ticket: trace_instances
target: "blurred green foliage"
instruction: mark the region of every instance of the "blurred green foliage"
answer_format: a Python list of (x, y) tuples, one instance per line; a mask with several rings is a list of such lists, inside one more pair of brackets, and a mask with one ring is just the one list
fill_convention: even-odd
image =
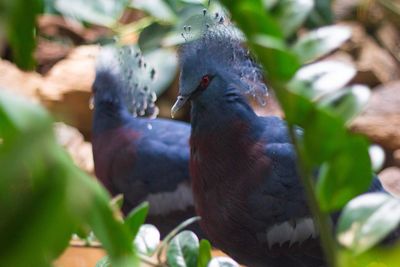
[(2, 17), (0, 20), (0, 28), (5, 29), (5, 35), (12, 48), (12, 55), (13, 59), (19, 67), (26, 70), (32, 70), (35, 66), (35, 62), (33, 56), (33, 52), (36, 46), (36, 38), (35, 40), (36, 31), (35, 27), (36, 21), (36, 15), (42, 12), (43, 6), (42, 0), (0, 0), (0, 16)]
[(7, 266), (48, 266), (68, 245), (69, 240), (75, 231), (91, 228), (107, 250), (115, 266), (131, 266), (136, 263), (136, 258), (129, 235), (129, 229), (114, 218), (109, 202), (109, 197), (105, 190), (94, 179), (89, 177), (76, 167), (63, 149), (56, 143), (52, 128), (52, 120), (44, 109), (23, 99), (0, 92), (0, 168), (2, 172), (0, 182), (0, 209), (2, 216), (0, 222), (0, 250), (2, 265)]
[(52, 4), (53, 4), (55, 9), (62, 14), (69, 17), (80, 21), (84, 21), (92, 24), (99, 25), (107, 27), (115, 27), (116, 24), (118, 24), (118, 20), (122, 15), (126, 8), (129, 4), (131, 0), (121, 0), (117, 1), (109, 0), (85, 1), (83, 0), (54, 0)]

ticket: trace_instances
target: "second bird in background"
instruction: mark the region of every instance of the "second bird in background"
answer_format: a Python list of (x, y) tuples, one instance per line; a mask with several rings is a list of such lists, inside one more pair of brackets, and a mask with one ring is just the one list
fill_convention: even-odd
[[(123, 210), (125, 214), (145, 200), (151, 205), (147, 222), (155, 224), (163, 236), (186, 219), (195, 216), (188, 168), (190, 125), (186, 123), (165, 119), (154, 119), (143, 117), (137, 117), (136, 114), (143, 115), (151, 115), (156, 112), (154, 93), (150, 91), (148, 81), (154, 78), (155, 70), (146, 66), (140, 53), (130, 47), (123, 47), (118, 49), (108, 48), (103, 48), (97, 62), (96, 71), (96, 77), (92, 88), (94, 97), (93, 135), (92, 140), (96, 176), (106, 187), (112, 195), (123, 194), (124, 198)], [(192, 229), (198, 233), (196, 225)]]

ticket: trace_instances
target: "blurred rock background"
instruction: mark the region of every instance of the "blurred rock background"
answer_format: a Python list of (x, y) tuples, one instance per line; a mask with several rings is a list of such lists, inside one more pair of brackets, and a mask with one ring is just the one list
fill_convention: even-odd
[[(170, 117), (170, 108), (176, 98), (178, 83), (177, 78), (176, 45), (183, 24), (176, 17), (183, 18), (188, 11), (201, 10), (201, 5), (186, 2), (172, 11), (161, 1), (154, 1), (157, 14), (151, 11), (144, 1), (133, 1), (133, 4), (123, 10), (123, 15), (118, 17), (118, 28), (97, 23), (95, 19), (90, 23), (68, 16), (72, 11), (66, 11), (64, 5), (55, 6), (53, 11), (38, 18), (39, 38), (35, 53), (37, 65), (35, 71), (25, 72), (14, 65), (9, 45), (5, 43), (1, 51), (0, 70), (0, 90), (9, 90), (28, 97), (33, 101), (41, 102), (53, 114), (57, 121), (54, 125), (59, 142), (67, 149), (78, 166), (93, 176), (93, 163), (90, 140), (91, 136), (91, 120), (92, 112), (90, 108), (91, 87), (94, 77), (94, 67), (99, 48), (97, 44), (110, 42), (117, 33), (124, 43), (138, 43), (143, 50), (163, 50), (171, 52), (167, 58), (160, 53), (156, 62), (164, 61), (171, 64), (164, 64), (159, 74), (163, 83), (157, 90), (159, 97), (157, 103), (160, 109), (160, 117)], [(335, 17), (335, 23), (348, 25), (353, 31), (352, 38), (343, 47), (326, 58), (345, 62), (357, 67), (357, 74), (351, 83), (362, 83), (372, 87), (372, 96), (369, 104), (363, 113), (353, 121), (351, 128), (356, 132), (365, 134), (372, 142), (381, 146), (385, 150), (386, 160), (378, 176), (400, 195), (400, 1), (379, 0), (338, 0), (333, 3), (332, 10), (316, 9), (309, 21), (310, 25), (320, 26), (329, 22), (329, 16)], [(259, 114), (271, 114), (283, 116), (271, 92), (266, 107), (254, 106)], [(179, 120), (189, 120), (189, 107), (177, 115)]]

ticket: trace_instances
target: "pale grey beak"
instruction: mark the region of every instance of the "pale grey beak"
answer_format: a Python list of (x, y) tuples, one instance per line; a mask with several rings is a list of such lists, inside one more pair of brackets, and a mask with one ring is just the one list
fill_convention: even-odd
[(185, 96), (179, 95), (174, 105), (172, 106), (171, 111), (171, 117), (174, 118), (174, 116), (178, 110), (180, 110), (182, 108), (189, 98), (189, 96)]

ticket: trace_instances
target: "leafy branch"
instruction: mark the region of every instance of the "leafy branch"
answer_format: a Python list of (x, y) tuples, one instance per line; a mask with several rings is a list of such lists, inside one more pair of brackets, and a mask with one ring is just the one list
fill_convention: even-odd
[[(367, 191), (371, 184), (372, 172), (371, 162), (368, 152), (369, 143), (362, 136), (351, 133), (348, 128), (349, 123), (363, 108), (369, 98), (369, 89), (361, 85), (346, 86), (355, 74), (354, 68), (333, 61), (313, 62), (337, 48), (350, 37), (350, 31), (342, 26), (328, 26), (312, 30), (299, 36), (296, 32), (311, 12), (314, 1), (299, 1), (295, 0), (275, 1), (222, 1), (231, 13), (234, 20), (247, 37), (248, 43), (264, 67), (268, 78), (284, 111), (289, 126), (291, 137), (299, 157), (299, 167), (302, 180), (312, 212), (317, 222), (324, 251), (330, 266), (337, 266), (339, 256), (337, 252), (338, 247), (332, 235), (332, 231), (329, 214), (339, 210), (354, 197)], [(397, 226), (400, 215), (396, 215), (394, 222), (388, 214), (379, 217), (379, 223), (385, 226), (385, 231), (374, 230), (367, 232), (354, 232), (355, 225), (372, 226), (373, 219), (361, 221), (362, 216), (370, 217), (366, 214), (358, 217), (347, 211), (360, 212), (353, 203), (360, 203), (360, 197), (349, 203), (339, 221), (339, 236), (345, 232), (353, 236), (348, 245), (339, 237), (339, 242), (343, 245), (361, 253), (375, 245)], [(398, 206), (400, 202), (388, 195), (383, 201), (387, 205)], [(301, 135), (294, 133), (298, 125), (304, 130)], [(315, 180), (315, 169), (320, 169)], [(369, 212), (373, 213), (374, 208), (369, 206)]]

